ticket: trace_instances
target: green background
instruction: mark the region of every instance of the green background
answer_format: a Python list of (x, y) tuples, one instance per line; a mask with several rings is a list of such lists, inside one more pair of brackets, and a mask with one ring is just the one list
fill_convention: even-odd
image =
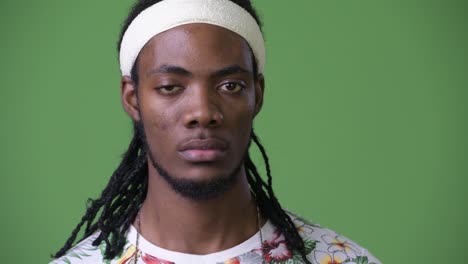
[[(366, 247), (385, 263), (466, 263), (468, 256), (467, 202), (468, 150), (468, 4), (458, 1), (387, 1), (365, 0), (296, 1), (256, 0), (255, 4), (264, 21), (267, 47), (266, 96), (263, 111), (256, 121), (256, 128), (271, 158), (275, 190), (283, 206), (351, 238)], [(132, 0), (24, 1), (2, 0), (0, 6), (1, 148), (0, 153), (1, 197), (1, 254), (3, 263), (48, 263), (50, 255), (61, 246), (84, 212), (86, 199), (98, 195), (116, 166), (131, 136), (130, 122), (119, 103), (119, 73), (116, 55), (116, 45), (119, 29)]]

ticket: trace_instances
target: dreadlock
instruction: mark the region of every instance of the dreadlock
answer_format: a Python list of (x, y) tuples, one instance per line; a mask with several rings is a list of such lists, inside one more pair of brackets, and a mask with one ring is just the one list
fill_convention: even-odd
[[(108, 183), (97, 200), (89, 199), (86, 212), (63, 246), (53, 257), (58, 258), (64, 255), (73, 246), (82, 227), (86, 225), (81, 240), (99, 231), (97, 238), (93, 241), (93, 245), (97, 246), (104, 242), (106, 246), (104, 254), (106, 259), (112, 259), (121, 254), (126, 241), (126, 234), (147, 195), (148, 175), (147, 151), (142, 130), (137, 123), (134, 123), (134, 130), (133, 137), (119, 165), (112, 175)], [(271, 171), (268, 157), (264, 148), (256, 134), (252, 130), (251, 139), (258, 147), (264, 160), (267, 174), (267, 183), (263, 180), (248, 152), (244, 162), (247, 179), (250, 186), (252, 196), (254, 197), (263, 216), (271, 221), (285, 237), (288, 248), (299, 253), (305, 263), (311, 264), (306, 257), (306, 250), (304, 242), (300, 236), (293, 222), (287, 213), (281, 206), (273, 191)], [(132, 8), (122, 28), (118, 45), (119, 50), (123, 35), (130, 24), (137, 15), (147, 8), (163, 0), (139, 0)], [(251, 14), (261, 28), (261, 22), (255, 10), (249, 0), (230, 0), (243, 8)], [(131, 71), (132, 79), (138, 87), (137, 61)], [(258, 67), (254, 59), (254, 77), (257, 78)]]

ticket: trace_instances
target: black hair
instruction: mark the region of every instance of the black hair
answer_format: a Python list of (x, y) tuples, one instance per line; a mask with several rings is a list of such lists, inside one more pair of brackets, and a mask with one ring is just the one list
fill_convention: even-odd
[[(112, 175), (107, 186), (103, 190), (99, 198), (89, 200), (86, 212), (64, 245), (53, 257), (58, 258), (64, 255), (73, 246), (82, 227), (86, 225), (82, 239), (84, 239), (97, 231), (101, 231), (92, 244), (97, 246), (104, 242), (106, 246), (104, 254), (106, 259), (112, 259), (121, 254), (126, 242), (126, 234), (131, 224), (134, 220), (147, 195), (148, 177), (148, 166), (147, 157), (148, 153), (144, 141), (144, 135), (138, 124), (134, 122), (134, 132), (133, 137), (119, 165)], [(264, 160), (267, 174), (267, 183), (263, 180), (248, 152), (245, 158), (244, 165), (247, 178), (253, 196), (257, 203), (262, 215), (273, 223), (284, 236), (289, 249), (300, 254), (305, 263), (310, 263), (306, 257), (306, 247), (291, 218), (281, 206), (273, 191), (269, 159), (264, 148), (256, 134), (252, 130), (251, 139), (258, 147)], [(119, 51), (123, 35), (126, 30), (135, 17), (144, 10), (162, 0), (139, 0), (132, 8), (126, 19), (122, 28), (118, 45)], [(243, 8), (252, 15), (261, 28), (261, 22), (255, 10), (249, 0), (230, 0)], [(131, 72), (133, 81), (138, 84), (137, 63), (136, 61)], [(256, 63), (254, 63), (254, 73), (256, 78), (258, 71)]]

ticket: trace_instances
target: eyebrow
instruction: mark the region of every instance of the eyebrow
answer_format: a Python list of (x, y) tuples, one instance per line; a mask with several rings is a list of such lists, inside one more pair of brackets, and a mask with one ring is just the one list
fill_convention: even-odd
[[(175, 74), (185, 76), (193, 76), (193, 73), (182, 67), (174, 65), (165, 64), (158, 67), (160, 68), (153, 69), (147, 74), (149, 75), (160, 74)], [(218, 70), (211, 74), (212, 77), (214, 77), (218, 78), (240, 73), (245, 73), (252, 74), (254, 73), (244, 68), (239, 65), (235, 64), (227, 67), (222, 68)]]
[(238, 65), (232, 65), (218, 70), (213, 73), (212, 75), (215, 77), (222, 77), (226, 76), (240, 73), (244, 73), (253, 74), (252, 72), (246, 69), (245, 69)]
[(176, 74), (185, 76), (189, 76), (193, 75), (191, 72), (179, 66), (164, 64), (165, 65), (161, 65), (160, 67), (156, 69), (152, 69), (148, 74), (148, 75), (161, 74)]

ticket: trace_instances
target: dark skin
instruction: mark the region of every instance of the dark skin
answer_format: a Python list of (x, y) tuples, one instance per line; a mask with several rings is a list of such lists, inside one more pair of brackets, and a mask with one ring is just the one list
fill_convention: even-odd
[(221, 27), (205, 24), (188, 24), (171, 29), (152, 38), (140, 52), (138, 62), (138, 94), (134, 83), (127, 75), (121, 79), (121, 98), (124, 109), (134, 121), (142, 123), (151, 155), (172, 177), (204, 183), (221, 177), (225, 178), (234, 175), (235, 180), (228, 190), (210, 199), (190, 199), (176, 192), (148, 161), (149, 176), (147, 197), (141, 209), (141, 235), (154, 244), (173, 251), (202, 255), (225, 250), (241, 243), (256, 233), (258, 229), (256, 205), (251, 196), (242, 160), (246, 152), (253, 120), (260, 110), (263, 102), (264, 80), (262, 75), (253, 76), (253, 55), (246, 41), (238, 35)]

